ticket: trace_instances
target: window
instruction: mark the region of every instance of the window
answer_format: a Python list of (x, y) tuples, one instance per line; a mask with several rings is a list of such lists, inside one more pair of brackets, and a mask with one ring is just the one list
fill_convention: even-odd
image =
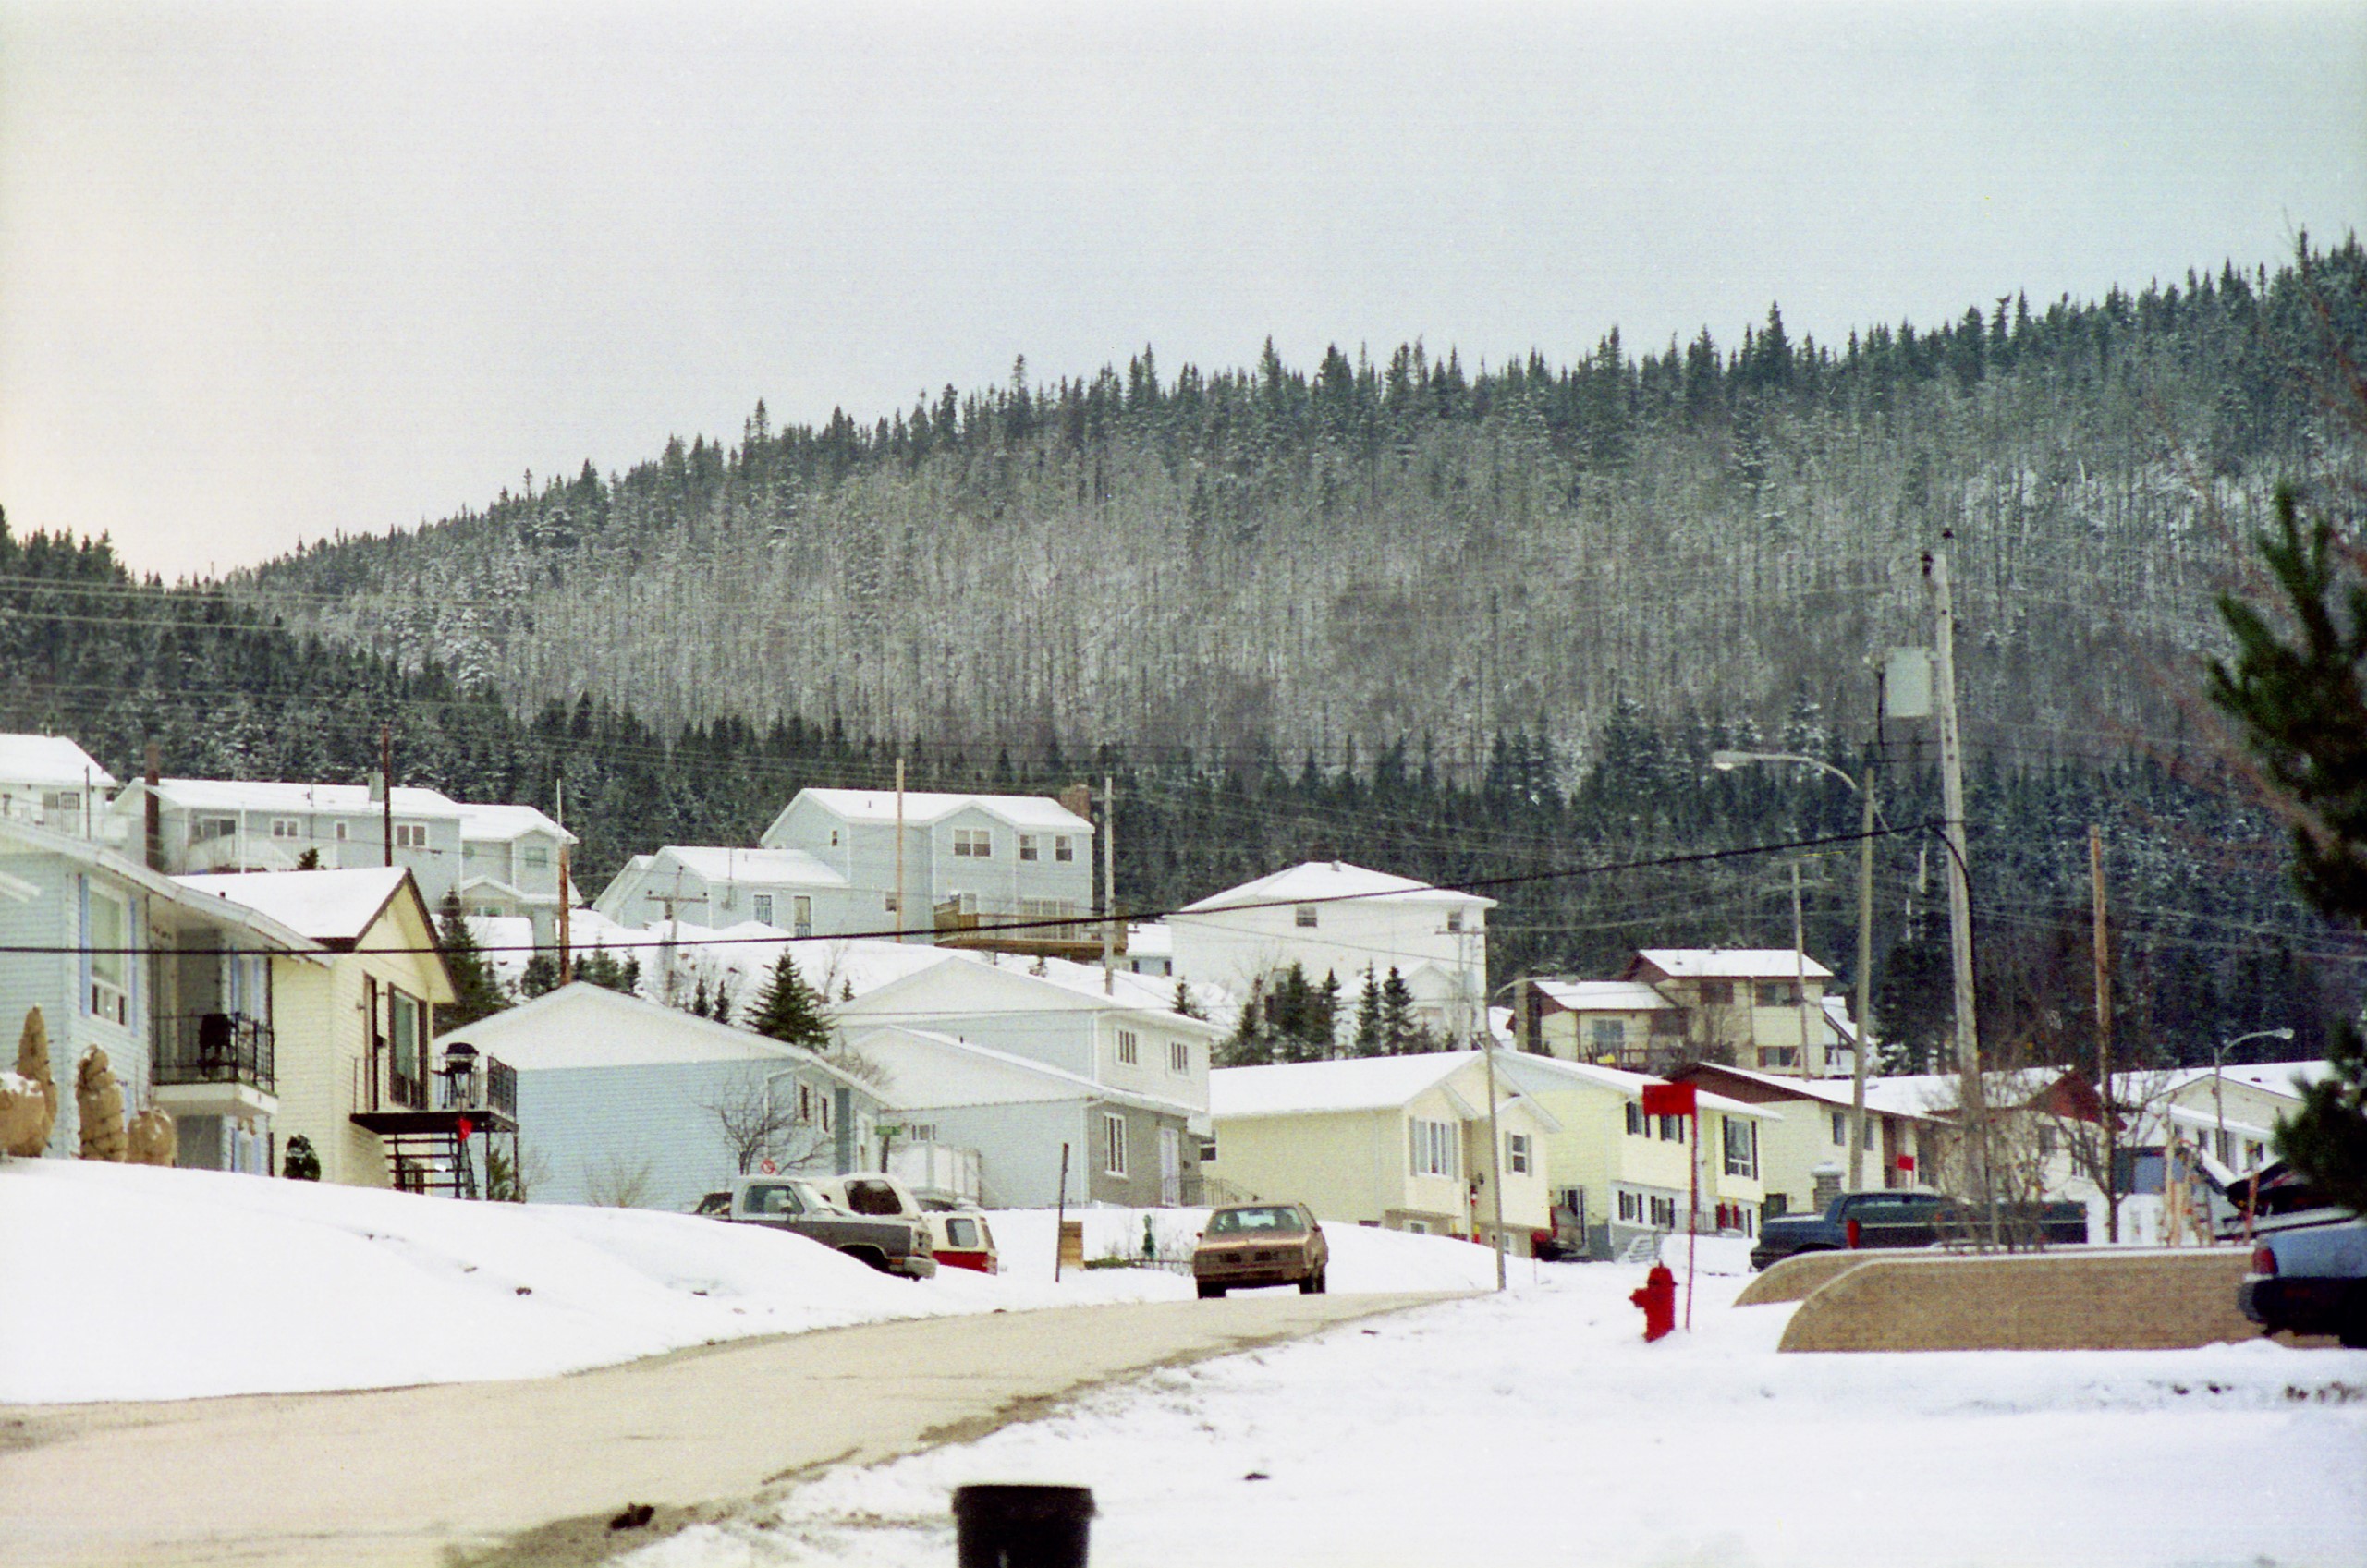
[(190, 834), (193, 844), (236, 836), (238, 830), (238, 820), (235, 817), (203, 816), (193, 819)]
[(818, 1092), (816, 1096), (819, 1125), (824, 1133), (834, 1131), (834, 1097), (830, 1094)]
[(1789, 1006), (1796, 1004), (1799, 999), (1799, 991), (1794, 981), (1762, 981), (1755, 986), (1754, 1003), (1762, 1007)]
[(1464, 918), (1462, 910), (1458, 909), (1449, 911), (1446, 919), (1446, 929), (1448, 933), (1453, 934), (1460, 933), (1464, 928)]
[(774, 921), (774, 895), (766, 893), (752, 895), (752, 917), (757, 922), (769, 925)]
[(1190, 1071), (1190, 1050), (1188, 1042), (1178, 1040), (1169, 1042), (1169, 1072), (1176, 1076), (1188, 1076)]
[(1018, 858), (1024, 862), (1033, 862), (1039, 860), (1039, 835), (1022, 833), (1018, 836)]
[(1749, 1120), (1726, 1115), (1722, 1119), (1725, 1173), (1740, 1178), (1756, 1179), (1757, 1173), (1756, 1124)]
[(1073, 839), (1067, 835), (1056, 835), (1054, 839), (1055, 859), (1059, 862), (1070, 862), (1075, 858)]
[(1626, 1133), (1630, 1136), (1645, 1136), (1644, 1119), (1640, 1103), (1629, 1100), (1625, 1106)]
[(1650, 1016), (1649, 1033), (1657, 1038), (1679, 1037), (1684, 1033), (1685, 1024), (1683, 1013), (1676, 1009), (1668, 1008), (1653, 1012)]
[(1834, 1144), (1846, 1147), (1847, 1141), (1847, 1116), (1845, 1112), (1836, 1111), (1830, 1113), (1831, 1133), (1830, 1141)]
[(1316, 907), (1311, 905), (1299, 905), (1294, 908), (1294, 922), (1297, 929), (1314, 929), (1318, 927), (1318, 913)]
[(835, 849), (841, 845), (841, 836), (840, 830), (835, 828), (829, 831), (828, 839), (828, 846)]
[(956, 857), (992, 858), (992, 833), (987, 829), (957, 828), (952, 831), (952, 853)]
[(1678, 1115), (1662, 1115), (1654, 1118), (1657, 1124), (1657, 1136), (1661, 1141), (1686, 1142), (1686, 1131), (1687, 1118)]
[(885, 894), (884, 898), (884, 908), (885, 913), (893, 915), (899, 912), (898, 895), (892, 892)]
[(1531, 1170), (1531, 1139), (1529, 1134), (1507, 1134), (1506, 1165), (1509, 1173), (1527, 1175)]
[(426, 849), (428, 842), (428, 832), (426, 823), (413, 822), (398, 822), (394, 825), (395, 846), (399, 849)]
[(544, 868), (550, 864), (550, 852), (547, 845), (530, 845), (522, 847), (520, 858), (524, 866), (534, 868)]
[(346, 842), (349, 835), (349, 824), (342, 820), (333, 823), (332, 836), (336, 842)]
[(1624, 1222), (1634, 1222), (1638, 1218), (1640, 1201), (1637, 1195), (1621, 1189), (1617, 1194), (1619, 1219)]
[(1700, 983), (1699, 991), (1701, 1003), (1705, 1006), (1731, 1006), (1734, 1001), (1734, 984), (1727, 980), (1704, 980)]
[(811, 1124), (815, 1118), (814, 1108), (815, 1096), (811, 1085), (800, 1083), (797, 1087), (797, 1100), (796, 1120), (802, 1124)]
[(86, 882), (88, 909), (86, 937), (90, 974), (88, 1010), (91, 1015), (120, 1026), (128, 1024), (132, 958), (124, 949), (130, 945), (131, 927), (128, 901), (117, 893)]
[(1797, 1047), (1760, 1047), (1757, 1052), (1758, 1064), (1761, 1068), (1782, 1067), (1797, 1067), (1799, 1061), (1799, 1051)]
[(914, 1143), (934, 1143), (937, 1130), (933, 1124), (921, 1123), (909, 1123), (904, 1136), (905, 1141)]
[(1459, 1163), (1457, 1155), (1456, 1128), (1452, 1124), (1413, 1119), (1409, 1121), (1409, 1168), (1413, 1175), (1454, 1178), (1458, 1174)]
[(271, 821), (271, 837), (275, 840), (293, 840), (302, 836), (302, 825), (300, 820), (294, 818), (274, 818)]
[(1626, 1034), (1625, 1020), (1617, 1018), (1599, 1018), (1590, 1019), (1590, 1041), (1594, 1053), (1617, 1055), (1624, 1049)]
[(1105, 1146), (1105, 1173), (1123, 1177), (1128, 1174), (1127, 1127), (1123, 1114), (1105, 1112), (1103, 1116)]
[(1131, 1066), (1139, 1064), (1139, 1039), (1135, 1032), (1120, 1028), (1116, 1036), (1116, 1058), (1120, 1064)]
[(793, 931), (797, 937), (807, 937), (812, 935), (812, 901), (809, 895), (793, 895)]
[(1199, 1139), (1201, 1161), (1204, 1163), (1214, 1163), (1217, 1158), (1217, 1138), (1212, 1134)]

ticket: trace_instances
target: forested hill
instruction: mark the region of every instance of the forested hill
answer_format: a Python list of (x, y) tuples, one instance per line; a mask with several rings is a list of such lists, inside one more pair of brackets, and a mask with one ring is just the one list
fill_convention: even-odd
[(2355, 461), (2355, 437), (2329, 422), (2310, 380), (2334, 341), (2367, 341), (2367, 266), (2353, 240), (2278, 272), (2222, 270), (2090, 302), (1994, 299), (1935, 329), (1873, 327), (1837, 346), (1792, 337), (1775, 310), (1736, 347), (1701, 338), (1640, 353), (1614, 334), (1577, 364), (1479, 367), (1410, 345), (1375, 361), (1333, 350), (1310, 372), (1266, 356), (1251, 371), (1167, 371), (1150, 351), (1092, 377), (937, 395), (871, 423), (773, 430), (760, 407), (735, 444), (696, 439), (607, 480), (590, 467), (414, 534), (324, 541), (230, 585), (303, 626), (411, 662), (430, 650), (531, 705), (592, 693), (667, 732), (687, 719), (836, 716), (850, 732), (977, 748), (1102, 744), (1345, 757), (1348, 742), (1426, 745), (1443, 772), (1471, 782), (1492, 735), (1526, 728), (1587, 758), (1619, 701), (1677, 723), (1689, 710), (1862, 733), (1870, 706), (1869, 652), (1930, 638), (1922, 553), (1953, 529), (1967, 723), (1974, 744), (2033, 752), (2177, 731), (2195, 651), (2218, 639), (2210, 604), (2275, 481)]
[[(1856, 801), (1824, 776), (1773, 767), (1720, 773), (1705, 765), (1712, 748), (1768, 741), (1828, 756), (1855, 773), (1866, 757), (1808, 726), (1775, 734), (1701, 717), (1676, 731), (1631, 703), (1615, 709), (1586, 767), (1531, 733), (1494, 736), (1482, 776), (1464, 785), (1402, 742), (1334, 767), (1233, 757), (1217, 764), (1133, 758), (1120, 746), (1084, 756), (873, 743), (829, 723), (720, 722), (662, 731), (591, 696), (519, 714), (492, 687), (301, 637), (212, 590), (171, 590), (130, 580), (104, 545), (13, 534), (0, 517), (0, 729), (74, 735), (119, 776), (132, 776), (151, 738), (170, 774), (359, 782), (391, 730), (397, 783), (440, 787), (464, 798), (556, 806), (563, 780), (568, 823), (584, 836), (578, 870), (595, 891), (629, 854), (669, 843), (748, 843), (800, 786), (886, 784), (903, 750), (913, 787), (1042, 792), (1107, 771), (1117, 782), (1117, 884), (1125, 909), (1155, 912), (1307, 857), (1337, 857), (1449, 885), (1478, 885), (1501, 902), (1489, 921), (1493, 978), (1539, 972), (1608, 975), (1635, 945), (1780, 945), (1789, 941), (1791, 865), (1801, 862), (1808, 947), (1847, 971), (1855, 936), (1854, 845), (1705, 859), (1706, 855), (1852, 833)], [(2290, 893), (2277, 823), (2190, 771), (2143, 752), (2046, 764), (2012, 752), (1979, 757), (1970, 784), (1983, 1032), (1999, 1051), (2072, 1061), (2089, 1047), (2087, 823), (2104, 827), (2123, 1053), (2207, 1061), (2210, 1044), (2261, 1027), (2297, 1026), (2299, 1050), (2319, 1050), (2326, 1023), (2358, 1005), (2360, 942), (2304, 911)], [(1910, 830), (1878, 846), (1876, 968), (1886, 1036), (1928, 1045), (1946, 1029), (1946, 978), (1936, 848)], [(1880, 786), (1887, 820), (1909, 831), (1936, 811), (1927, 745), (1893, 739)]]

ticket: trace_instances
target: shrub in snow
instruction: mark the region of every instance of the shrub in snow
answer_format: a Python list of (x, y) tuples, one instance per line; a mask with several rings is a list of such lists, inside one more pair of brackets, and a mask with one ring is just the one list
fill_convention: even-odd
[(177, 1161), (177, 1127), (171, 1115), (160, 1108), (152, 1106), (132, 1117), (127, 1131), (128, 1157), (129, 1163), (170, 1167)]
[(79, 1154), (84, 1159), (122, 1162), (128, 1149), (121, 1081), (111, 1072), (108, 1055), (100, 1046), (87, 1047), (78, 1063), (76, 1094), (79, 1121)]
[(45, 1024), (39, 1007), (29, 1008), (21, 1034), (16, 1073), (0, 1075), (0, 1155), (37, 1157), (44, 1151), (55, 1120), (57, 1091), (51, 1070)]
[(321, 1178), (321, 1165), (317, 1155), (306, 1135), (297, 1134), (289, 1138), (284, 1157), (283, 1174), (287, 1179), (318, 1182)]

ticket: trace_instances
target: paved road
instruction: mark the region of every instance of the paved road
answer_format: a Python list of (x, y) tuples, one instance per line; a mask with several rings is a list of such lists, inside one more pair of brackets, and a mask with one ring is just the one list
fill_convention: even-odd
[(1334, 1322), (1441, 1299), (1434, 1295), (1304, 1295), (1264, 1293), (1216, 1301), (1125, 1305), (936, 1319), (738, 1343), (555, 1379), (352, 1392), (91, 1406), (0, 1408), (0, 1564), (446, 1564), (458, 1560), (521, 1563), (580, 1563), (648, 1537), (611, 1534), (606, 1522), (628, 1502), (658, 1504), (657, 1531), (713, 1514), (823, 1465), (878, 1460), (985, 1432), (1094, 1383), (1310, 1332)]

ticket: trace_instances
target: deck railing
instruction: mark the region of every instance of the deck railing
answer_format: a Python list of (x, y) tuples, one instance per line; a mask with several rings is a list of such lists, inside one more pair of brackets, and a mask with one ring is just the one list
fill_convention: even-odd
[(275, 1092), (275, 1042), (271, 1025), (245, 1015), (215, 1012), (166, 1016), (158, 1020), (152, 1079), (156, 1085), (245, 1084), (267, 1092)]

